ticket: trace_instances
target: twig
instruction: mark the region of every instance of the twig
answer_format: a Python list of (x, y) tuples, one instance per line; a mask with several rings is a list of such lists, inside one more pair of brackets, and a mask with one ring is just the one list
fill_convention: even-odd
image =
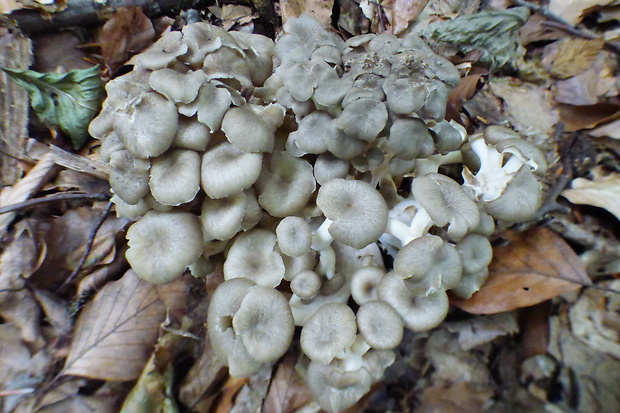
[(1, 207), (0, 208), (0, 215), (16, 211), (22, 209), (29, 209), (35, 206), (46, 203), (53, 202), (76, 199), (102, 200), (108, 200), (109, 196), (103, 193), (93, 194), (66, 193), (47, 196), (42, 198), (36, 198), (21, 202)]
[(105, 221), (111, 209), (114, 204), (110, 201), (106, 207), (99, 220), (93, 228), (89, 236), (89, 241), (83, 254), (80, 261), (76, 267), (63, 283), (55, 292), (59, 293), (63, 292), (74, 280), (78, 274), (81, 270), (92, 249), (96, 235), (99, 230)]

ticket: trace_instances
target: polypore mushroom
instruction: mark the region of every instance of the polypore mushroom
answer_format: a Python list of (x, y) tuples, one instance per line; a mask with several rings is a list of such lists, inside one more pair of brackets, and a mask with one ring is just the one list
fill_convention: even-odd
[[(323, 185), (319, 190), (316, 202), (330, 222), (327, 228), (331, 237), (344, 244), (360, 249), (377, 240), (385, 230), (387, 223), (388, 208), (382, 196), (371, 186), (365, 182), (340, 179), (332, 179)], [(321, 230), (318, 234), (325, 234)]]
[(138, 221), (131, 226), (127, 232), (129, 249), (124, 253), (130, 265), (139, 277), (153, 284), (165, 284), (181, 276), (187, 267), (196, 261), (202, 252), (203, 236), (198, 218), (191, 213), (179, 212), (165, 212), (149, 211)]

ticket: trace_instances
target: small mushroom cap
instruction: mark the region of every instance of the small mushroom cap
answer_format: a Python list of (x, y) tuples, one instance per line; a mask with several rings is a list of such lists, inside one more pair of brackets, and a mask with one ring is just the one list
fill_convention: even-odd
[(209, 197), (214, 198), (220, 198), (233, 195), (252, 185), (259, 177), (262, 165), (262, 155), (255, 153), (248, 153), (242, 152), (233, 147), (230, 143), (225, 142), (208, 150), (202, 157), (201, 172), (201, 181), (202, 187)]
[(127, 236), (129, 248), (125, 255), (132, 268), (139, 277), (152, 284), (165, 284), (181, 276), (187, 267), (193, 263), (200, 257), (202, 250), (203, 237), (198, 218), (191, 213), (179, 212), (165, 212), (149, 211), (138, 221), (131, 226), (127, 232)]
[(176, 31), (172, 31), (162, 35), (160, 39), (143, 52), (131, 59), (132, 63), (141, 68), (153, 70), (162, 69), (182, 55), (186, 53), (188, 49), (186, 45), (181, 42), (183, 36), (181, 32)]
[(390, 151), (402, 159), (409, 160), (416, 158), (425, 158), (431, 155), (435, 149), (432, 137), (426, 125), (422, 120), (411, 118), (405, 119), (398, 119), (394, 121), (390, 129), (388, 144)]
[(312, 360), (325, 364), (330, 363), (336, 355), (350, 347), (356, 339), (356, 324), (355, 315), (351, 309), (346, 304), (338, 303), (330, 303), (325, 305), (315, 312), (305, 324), (302, 330), (300, 339), (302, 351)]
[(262, 229), (253, 229), (251, 231), (238, 235), (235, 240), (228, 253), (224, 266), (224, 278), (227, 280), (240, 277), (248, 278), (259, 285), (271, 287), (275, 287), (279, 285), (284, 275), (284, 265), (281, 256), (275, 249), (276, 239), (276, 235), (269, 231)]
[(205, 198), (202, 207), (200, 219), (202, 224), (203, 231), (206, 239), (226, 240), (230, 239), (242, 229), (241, 224), (246, 211), (247, 196), (245, 192), (240, 193), (227, 197), (217, 199)]
[(502, 140), (496, 144), (496, 149), (502, 153), (510, 153), (515, 156), (528, 165), (535, 174), (540, 176), (544, 176), (547, 170), (547, 163), (543, 153), (533, 144), (520, 138), (508, 138)]
[(150, 162), (146, 160), (136, 158), (126, 150), (120, 150), (113, 152), (110, 156), (110, 163), (112, 167), (109, 178), (111, 187), (114, 191), (122, 200), (131, 205), (135, 205), (149, 192), (148, 183), (149, 170), (151, 166)]
[(373, 300), (362, 304), (358, 310), (357, 315), (357, 322), (359, 331), (366, 342), (373, 348), (380, 350), (390, 350), (398, 346), (402, 340), (403, 336), (403, 323), (399, 314), (386, 302), (377, 300)]
[(149, 207), (144, 200), (141, 200), (137, 203), (133, 205), (127, 203), (121, 198), (116, 194), (111, 197), (110, 201), (115, 204), (116, 212), (117, 217), (121, 218), (122, 217), (129, 218), (133, 219), (143, 215), (151, 209)]
[(350, 165), (348, 161), (336, 157), (330, 153), (322, 153), (317, 158), (314, 165), (314, 175), (317, 182), (322, 185), (328, 181), (335, 178), (345, 178), (348, 174)]
[(347, 135), (369, 142), (373, 141), (385, 127), (388, 117), (387, 109), (384, 102), (378, 101), (373, 99), (361, 98), (354, 101), (347, 106), (337, 120), (338, 127), (344, 131)]
[(247, 89), (251, 89), (253, 86), (251, 79), (250, 70), (248, 63), (245, 59), (242, 52), (233, 48), (224, 46), (206, 56), (203, 63), (203, 69), (207, 76), (208, 80), (218, 79), (228, 84), (238, 90)]
[(462, 144), (466, 135), (463, 134), (450, 122), (444, 120), (431, 127), (431, 129), (434, 133), (435, 137), (435, 146), (437, 150), (442, 153), (454, 151), (458, 150)]
[(172, 145), (173, 148), (186, 149), (197, 151), (205, 151), (210, 140), (211, 136), (209, 128), (205, 125), (192, 118), (189, 118), (182, 116), (179, 120), (178, 130)]
[(282, 257), (285, 267), (285, 272), (284, 279), (288, 281), (292, 281), (295, 277), (297, 275), (303, 271), (308, 270), (312, 270), (316, 265), (316, 251), (309, 251), (309, 252), (299, 257), (290, 257), (285, 255)]
[(312, 167), (306, 160), (294, 157), (283, 151), (276, 151), (270, 154), (265, 155), (265, 161), (259, 178), (256, 185), (259, 204), (271, 215), (277, 217), (284, 217), (299, 213), (306, 206), (311, 195), (316, 187)]
[(419, 110), (424, 104), (427, 92), (423, 84), (418, 82), (414, 82), (408, 77), (398, 77), (395, 75), (390, 75), (382, 86), (386, 96), (387, 104), (390, 110), (397, 114), (408, 115)]
[(356, 303), (360, 305), (372, 300), (376, 300), (377, 298), (376, 288), (380, 280), (386, 272), (383, 268), (372, 265), (370, 266), (362, 267), (353, 274), (351, 281), (351, 294)]
[(321, 288), (322, 284), (321, 278), (315, 272), (310, 270), (306, 270), (299, 273), (294, 277), (290, 284), (291, 289), (294, 294), (303, 299), (311, 299), (318, 293)]
[(281, 221), (276, 228), (276, 233), (280, 250), (286, 255), (296, 257), (301, 256), (310, 251), (312, 239), (312, 231), (308, 223), (302, 218), (294, 216), (288, 216)]
[(329, 232), (338, 242), (360, 249), (378, 240), (385, 230), (388, 217), (388, 207), (382, 196), (369, 184), (361, 181), (338, 179), (332, 179), (323, 185), (319, 190), (316, 202), (327, 218), (334, 221), (329, 228)]
[(275, 44), (271, 39), (265, 36), (237, 31), (231, 31), (230, 34), (244, 51), (250, 68), (250, 74), (253, 85), (258, 87), (263, 85), (267, 78), (271, 77), (273, 70), (273, 55), (275, 51)]
[(191, 71), (184, 73), (168, 68), (164, 68), (151, 73), (149, 81), (152, 88), (163, 95), (168, 99), (176, 103), (190, 103), (196, 98), (201, 85), (206, 81), (206, 77), (203, 71)]
[(429, 330), (439, 325), (445, 318), (448, 312), (449, 307), (449, 303), (447, 295), (445, 291), (439, 290), (428, 295), (417, 295), (405, 286), (405, 281), (399, 276), (395, 274), (388, 274), (382, 278), (379, 285), (378, 294), (380, 300), (387, 302), (401, 317), (406, 327), (416, 332)]
[(433, 173), (415, 178), (412, 184), (412, 188), (415, 199), (420, 203), (430, 216), (433, 221), (441, 228), (449, 223), (448, 234), (452, 239), (461, 239), (467, 232), (476, 228), (479, 224), (480, 215), (477, 207), (473, 200), (466, 194), (461, 186), (455, 181), (443, 175)]
[(491, 245), (487, 237), (477, 234), (472, 233), (467, 235), (455, 245), (461, 259), (463, 266), (463, 271), (466, 273), (477, 273), (487, 268), (492, 259), (493, 253)]
[(327, 147), (325, 135), (332, 135), (338, 133), (336, 126), (331, 115), (323, 111), (315, 111), (299, 121), (298, 130), (290, 133), (287, 143), (287, 149), (292, 145), (303, 154), (320, 154), (327, 151)]
[(523, 222), (528, 220), (534, 218), (541, 205), (542, 199), (541, 185), (528, 167), (523, 165), (508, 184), (499, 198), (484, 203), (484, 208), (487, 213), (499, 220), (509, 223)]
[(278, 359), (287, 351), (292, 341), (295, 326), (292, 313), (287, 301), (281, 293), (269, 287), (256, 286), (249, 290), (241, 302), (239, 309), (233, 316), (232, 325), (235, 332), (241, 339), (248, 354), (255, 360), (262, 362), (270, 362)]
[(496, 125), (491, 125), (484, 129), (484, 138), (487, 143), (494, 145), (505, 139), (520, 139), (519, 134), (512, 130), (508, 128), (502, 126)]
[(199, 90), (197, 98), (194, 102), (186, 105), (179, 104), (179, 113), (189, 117), (196, 114), (199, 122), (207, 126), (212, 133), (220, 130), (223, 118), (225, 114), (230, 108), (232, 98), (229, 90), (223, 87), (217, 87), (210, 83), (204, 83)]
[(177, 149), (169, 151), (153, 160), (150, 174), (149, 187), (154, 198), (159, 202), (165, 205), (171, 205), (175, 206), (192, 201), (200, 189), (200, 168), (201, 162), (200, 155), (194, 151)]
[(308, 367), (307, 376), (307, 381), (310, 388), (315, 399), (321, 408), (329, 412), (339, 412), (349, 408), (359, 401), (362, 397), (370, 391), (372, 381), (369, 373), (367, 369), (363, 368), (353, 371), (347, 371), (341, 368), (340, 363), (332, 363), (326, 365), (313, 361), (311, 361)]
[(459, 254), (453, 245), (444, 241), (439, 237), (432, 235), (425, 235), (410, 242), (399, 251), (394, 262), (394, 272), (406, 280), (407, 285), (418, 285), (427, 291), (445, 290), (455, 287), (460, 280), (462, 272), (462, 264)]
[[(232, 108), (227, 111), (222, 121), (222, 129), (225, 133), (228, 140), (239, 150), (245, 152), (272, 152), (274, 145), (275, 133), (275, 129), (279, 126), (277, 120), (281, 118), (280, 125), (283, 119), (283, 110), (275, 106), (270, 111), (255, 105), (248, 104), (246, 105)], [(265, 112), (278, 117), (274, 123), (270, 124), (267, 119)]]
[(145, 159), (158, 156), (165, 152), (172, 144), (178, 129), (178, 115), (176, 105), (164, 97), (154, 92), (145, 92), (138, 96), (127, 109), (115, 112), (113, 120), (114, 130), (125, 146), (135, 157)]

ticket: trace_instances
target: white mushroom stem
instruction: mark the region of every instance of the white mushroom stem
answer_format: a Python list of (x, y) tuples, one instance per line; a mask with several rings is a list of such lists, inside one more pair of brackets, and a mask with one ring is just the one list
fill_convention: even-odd
[(363, 357), (371, 348), (359, 333), (349, 349), (347, 349), (339, 353), (335, 358), (341, 360), (341, 366), (344, 371), (356, 371), (362, 368), (365, 364)]
[(316, 251), (320, 251), (330, 246), (330, 245), (334, 239), (329, 232), (329, 228), (333, 221), (325, 217), (325, 221), (321, 224), (317, 230), (313, 232), (312, 239), (312, 244), (311, 248)]
[[(380, 240), (383, 244), (387, 244), (399, 249), (403, 247), (413, 240), (426, 234), (430, 228), (434, 225), (434, 222), (426, 211), (418, 202), (411, 198), (406, 198), (389, 211), (388, 222), (385, 233), (381, 236)], [(411, 211), (415, 211), (415, 215), (411, 216)]]
[(329, 246), (319, 251), (319, 262), (317, 268), (317, 272), (325, 276), (329, 280), (333, 278), (335, 274), (336, 260), (336, 255), (334, 249)]
[(462, 152), (460, 151), (453, 151), (446, 154), (436, 154), (431, 156), (427, 158), (417, 159), (416, 161), (415, 176), (423, 176), (429, 173), (437, 173), (440, 166), (450, 164), (463, 163)]
[(492, 201), (500, 197), (515, 174), (521, 167), (524, 163), (519, 158), (513, 155), (503, 166), (503, 154), (496, 150), (496, 148), (486, 144), (481, 134), (470, 137), (470, 142), (471, 148), (478, 157), (480, 161), (480, 168), (474, 176), (466, 166), (463, 171), (463, 176), (465, 184), (473, 189), (477, 197), (486, 202)]

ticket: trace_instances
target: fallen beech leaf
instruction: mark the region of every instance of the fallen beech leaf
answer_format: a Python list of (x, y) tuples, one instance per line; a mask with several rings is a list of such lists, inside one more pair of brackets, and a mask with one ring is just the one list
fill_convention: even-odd
[(325, 27), (330, 27), (331, 23), (332, 11), (334, 4), (334, 0), (281, 0), (280, 5), (283, 23), (285, 23), (288, 19), (298, 17), (304, 13), (308, 14), (320, 21)]
[(392, 27), (393, 34), (397, 35), (407, 30), (410, 24), (416, 20), (429, 2), (429, 0), (389, 0), (387, 1), (382, 1), (381, 5), (385, 12), (386, 16)]
[(291, 413), (296, 411), (314, 399), (308, 386), (304, 380), (300, 377), (295, 368), (297, 357), (291, 354), (287, 354), (279, 365), (268, 392), (264, 405), (264, 411), (275, 413)]
[[(133, 271), (129, 269), (120, 280), (107, 284), (86, 307), (78, 319), (75, 333), (70, 352), (61, 375), (69, 375), (80, 376), (103, 380), (133, 380), (139, 377), (150, 355), (157, 340), (160, 325), (165, 319), (167, 313), (176, 313), (184, 306), (186, 287), (183, 279), (161, 286), (154, 286), (138, 278)], [(172, 308), (165, 306), (171, 302), (175, 304)]]
[(550, 12), (564, 19), (569, 23), (575, 25), (579, 23), (585, 15), (592, 11), (594, 11), (597, 6), (604, 6), (613, 2), (613, 0), (550, 0), (548, 7)]
[(234, 405), (234, 400), (237, 394), (241, 389), (244, 385), (250, 381), (250, 379), (245, 377), (243, 378), (229, 377), (226, 383), (222, 388), (220, 394), (220, 398), (217, 406), (215, 410), (216, 413), (229, 413)]
[(460, 83), (454, 88), (450, 95), (448, 99), (449, 104), (452, 105), (456, 112), (460, 112), (463, 106), (463, 103), (473, 97), (477, 89), (478, 82), (485, 73), (482, 70), (480, 73), (470, 74), (461, 79)]
[(564, 190), (561, 195), (568, 199), (573, 204), (591, 205), (605, 209), (614, 215), (620, 221), (620, 174), (616, 173), (605, 174), (600, 167), (592, 171), (593, 176), (593, 180), (582, 178), (577, 178), (571, 182), (571, 189)]
[(142, 51), (152, 44), (155, 38), (155, 31), (151, 22), (139, 7), (120, 7), (114, 14), (111, 19), (105, 23), (99, 36), (99, 42), (101, 45), (102, 55), (106, 63), (114, 73), (119, 68), (133, 55)]
[(555, 105), (559, 111), (560, 119), (565, 125), (564, 132), (572, 132), (584, 129), (591, 129), (601, 124), (620, 118), (620, 105), (612, 103), (599, 103), (591, 105), (576, 106), (562, 103)]
[(492, 314), (534, 305), (567, 292), (576, 290), (590, 283), (583, 264), (575, 253), (565, 241), (551, 230), (543, 228), (535, 228), (522, 234), (517, 234), (512, 237), (512, 243), (504, 247), (494, 248), (494, 258), (489, 267), (489, 277), (483, 288), (467, 300), (457, 299), (450, 300), (452, 304), (472, 314)]
[(602, 50), (605, 43), (603, 39), (593, 39), (565, 38), (550, 45), (545, 48), (545, 55), (542, 60), (543, 65), (546, 67), (550, 74), (560, 79), (566, 79), (580, 74), (587, 70), (593, 63), (597, 56)]

